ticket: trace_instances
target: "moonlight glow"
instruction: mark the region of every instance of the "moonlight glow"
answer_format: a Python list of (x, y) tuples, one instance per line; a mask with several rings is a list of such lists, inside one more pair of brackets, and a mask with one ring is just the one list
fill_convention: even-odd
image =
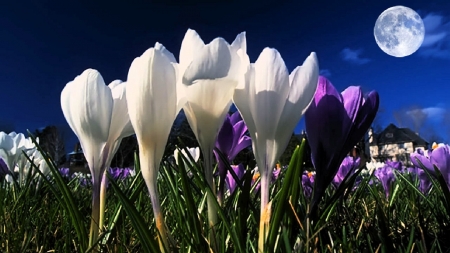
[(387, 9), (379, 16), (375, 24), (374, 31), (375, 40), (380, 48), (386, 53), (392, 56), (399, 57), (407, 56), (413, 54), (421, 45), (423, 41), (425, 31), (423, 22), (420, 16), (412, 9), (402, 6), (396, 6)]

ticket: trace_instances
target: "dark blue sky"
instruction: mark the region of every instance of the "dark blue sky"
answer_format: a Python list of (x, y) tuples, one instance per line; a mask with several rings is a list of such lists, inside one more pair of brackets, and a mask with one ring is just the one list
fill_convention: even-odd
[[(365, 91), (376, 90), (380, 93), (381, 111), (376, 123), (384, 127), (391, 122), (397, 123), (394, 113), (404, 126), (413, 127), (410, 115), (416, 115), (417, 126), (425, 116), (425, 122), (419, 130), (424, 137), (435, 133), (448, 140), (447, 136), (450, 131), (449, 102), (450, 88), (450, 1), (373, 1), (327, 1), (323, 0), (307, 1), (281, 1), (277, 0), (245, 1), (174, 1), (33, 1), (5, 1), (0, 8), (0, 59), (1, 93), (0, 128), (11, 128), (23, 132), (48, 125), (56, 125), (65, 128), (68, 135), (72, 135), (64, 119), (60, 105), (60, 94), (65, 84), (88, 68), (98, 69), (107, 83), (115, 79), (125, 80), (132, 60), (157, 42), (164, 44), (177, 58), (183, 36), (188, 28), (195, 29), (206, 43), (217, 37), (222, 37), (231, 42), (239, 32), (246, 31), (248, 51), (251, 61), (255, 61), (264, 47), (275, 47), (281, 54), (290, 70), (301, 64), (311, 51), (317, 52), (321, 71), (340, 91), (350, 85), (361, 85)], [(395, 5), (402, 5), (412, 8), (421, 15), (427, 29), (423, 46), (413, 55), (403, 58), (397, 58), (387, 55), (377, 46), (373, 34), (374, 25), (377, 18), (384, 10)]]

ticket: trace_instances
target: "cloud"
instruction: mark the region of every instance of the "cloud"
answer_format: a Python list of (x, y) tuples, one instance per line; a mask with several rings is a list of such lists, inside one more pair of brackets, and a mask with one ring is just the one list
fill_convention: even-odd
[(441, 120), (444, 118), (446, 111), (447, 110), (443, 108), (438, 106), (433, 106), (435, 107), (429, 107), (421, 108), (410, 110), (406, 112), (408, 115), (413, 116), (419, 114), (427, 115), (426, 116), (427, 120), (431, 120), (436, 122)]
[(450, 19), (442, 15), (437, 14), (433, 13), (428, 13), (423, 19), (424, 24), (425, 28), (425, 35), (424, 40), (418, 52), (419, 55), (423, 57), (430, 58), (450, 59)]
[(361, 65), (365, 64), (371, 61), (371, 60), (367, 58), (363, 58), (359, 55), (361, 55), (363, 51), (362, 49), (358, 49), (354, 50), (348, 48), (344, 48), (340, 53), (342, 60), (356, 64)]
[(331, 75), (331, 74), (330, 70), (326, 69), (322, 69), (319, 71), (319, 75), (327, 77), (330, 77)]

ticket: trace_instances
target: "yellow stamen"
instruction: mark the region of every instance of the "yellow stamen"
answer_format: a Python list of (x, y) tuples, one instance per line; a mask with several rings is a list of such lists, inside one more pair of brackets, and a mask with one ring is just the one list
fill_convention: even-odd
[(255, 181), (260, 177), (260, 173), (258, 172), (257, 172), (253, 175), (253, 179), (252, 177), (253, 181)]
[(435, 141), (432, 145), (432, 148), (433, 150), (437, 148), (438, 146), (438, 145)]

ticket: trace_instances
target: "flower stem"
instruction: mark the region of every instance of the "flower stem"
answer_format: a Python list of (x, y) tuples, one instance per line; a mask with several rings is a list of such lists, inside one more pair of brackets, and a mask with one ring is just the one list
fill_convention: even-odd
[(165, 248), (166, 249), (168, 249), (169, 245), (168, 240), (167, 241), (168, 234), (165, 227), (165, 223), (164, 218), (161, 211), (158, 192), (156, 188), (156, 184), (152, 184), (148, 186), (148, 188), (149, 192), (155, 219), (156, 225), (157, 228), (159, 233), (158, 238), (158, 240), (161, 252), (166, 252)]
[(264, 252), (264, 247), (266, 239), (269, 229), (269, 225), (271, 213), (271, 206), (269, 203), (269, 166), (265, 165), (265, 170), (260, 172), (261, 176), (261, 185), (260, 189), (261, 193), (261, 201), (260, 208), (261, 206), (260, 215), (259, 237), (258, 244), (258, 252)]
[(164, 218), (161, 211), (161, 207), (157, 187), (157, 178), (159, 166), (159, 161), (155, 161), (154, 156), (152, 152), (147, 152), (147, 150), (143, 148), (140, 152), (140, 161), (142, 174), (147, 185), (151, 201), (156, 224), (157, 229), (159, 233), (158, 238), (159, 245), (161, 252), (165, 252), (170, 249), (170, 245), (168, 241), (169, 234), (166, 229)]
[(210, 242), (213, 252), (217, 252), (217, 244), (216, 239), (215, 226), (217, 223), (217, 211), (215, 203), (216, 199), (215, 192), (215, 186), (213, 176), (212, 160), (213, 158), (213, 149), (208, 147), (204, 151), (204, 163), (205, 177), (207, 182), (213, 193), (213, 195), (208, 194), (207, 196), (208, 218), (210, 230), (209, 238)]
[(89, 248), (93, 246), (93, 245), (97, 240), (99, 234), (100, 202), (100, 182), (96, 179), (94, 179), (93, 184), (92, 204), (91, 223), (90, 229), (89, 244)]
[(100, 200), (99, 219), (99, 228), (102, 229), (103, 229), (104, 222), (104, 218), (106, 199), (106, 191), (108, 183), (107, 170), (105, 170), (102, 176), (102, 179), (100, 189)]

